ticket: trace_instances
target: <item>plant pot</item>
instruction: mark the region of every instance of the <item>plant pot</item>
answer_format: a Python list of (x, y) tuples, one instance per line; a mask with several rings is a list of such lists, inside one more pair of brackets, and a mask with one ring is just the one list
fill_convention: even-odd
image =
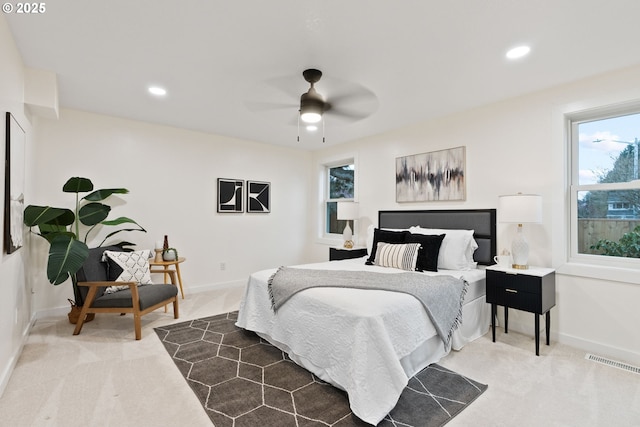
[(178, 258), (177, 251), (174, 249), (168, 249), (163, 252), (162, 257), (164, 261), (174, 261)]
[[(68, 314), (69, 322), (73, 324), (76, 324), (79, 318), (82, 307), (76, 305), (72, 305), (71, 308), (70, 312)], [(85, 318), (85, 323), (94, 320), (95, 316), (95, 313), (88, 313)]]

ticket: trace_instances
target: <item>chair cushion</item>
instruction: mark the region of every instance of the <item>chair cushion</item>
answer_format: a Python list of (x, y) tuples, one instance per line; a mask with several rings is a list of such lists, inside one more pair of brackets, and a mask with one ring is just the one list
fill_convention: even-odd
[[(152, 284), (150, 285), (142, 285), (138, 286), (138, 291), (140, 303), (140, 310), (144, 310), (154, 305), (172, 298), (176, 296), (178, 291), (176, 286), (168, 284)], [(132, 301), (131, 290), (129, 289), (103, 295), (95, 300), (91, 307), (95, 308), (104, 307), (108, 308), (115, 307), (132, 308)]]

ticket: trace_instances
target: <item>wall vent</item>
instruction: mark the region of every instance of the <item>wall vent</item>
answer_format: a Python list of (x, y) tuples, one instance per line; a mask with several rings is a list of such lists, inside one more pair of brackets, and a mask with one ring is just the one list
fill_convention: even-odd
[(591, 354), (586, 354), (585, 359), (620, 369), (637, 374), (640, 374), (640, 368), (624, 363), (609, 359), (599, 356)]

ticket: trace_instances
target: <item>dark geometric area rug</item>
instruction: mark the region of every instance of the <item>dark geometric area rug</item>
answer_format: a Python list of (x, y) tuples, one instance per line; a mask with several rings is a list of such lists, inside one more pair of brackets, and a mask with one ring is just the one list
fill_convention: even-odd
[[(346, 393), (321, 380), (289, 359), (287, 355), (255, 334), (235, 326), (237, 311), (157, 328), (155, 330), (166, 349), (216, 427), (351, 427), (370, 426), (352, 414)], [(486, 386), (435, 364), (426, 368), (411, 378), (394, 409), (377, 425), (383, 427), (434, 427), (446, 424), (486, 390)]]

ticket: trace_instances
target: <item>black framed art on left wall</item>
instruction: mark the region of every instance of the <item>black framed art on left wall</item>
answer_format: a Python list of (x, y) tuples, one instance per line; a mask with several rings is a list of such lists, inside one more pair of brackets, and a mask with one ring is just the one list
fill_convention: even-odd
[(25, 156), (26, 142), (25, 131), (15, 118), (10, 112), (6, 112), (5, 129), (5, 180), (4, 227), (4, 246), (6, 253), (11, 254), (23, 246), (23, 229), (25, 164)]

